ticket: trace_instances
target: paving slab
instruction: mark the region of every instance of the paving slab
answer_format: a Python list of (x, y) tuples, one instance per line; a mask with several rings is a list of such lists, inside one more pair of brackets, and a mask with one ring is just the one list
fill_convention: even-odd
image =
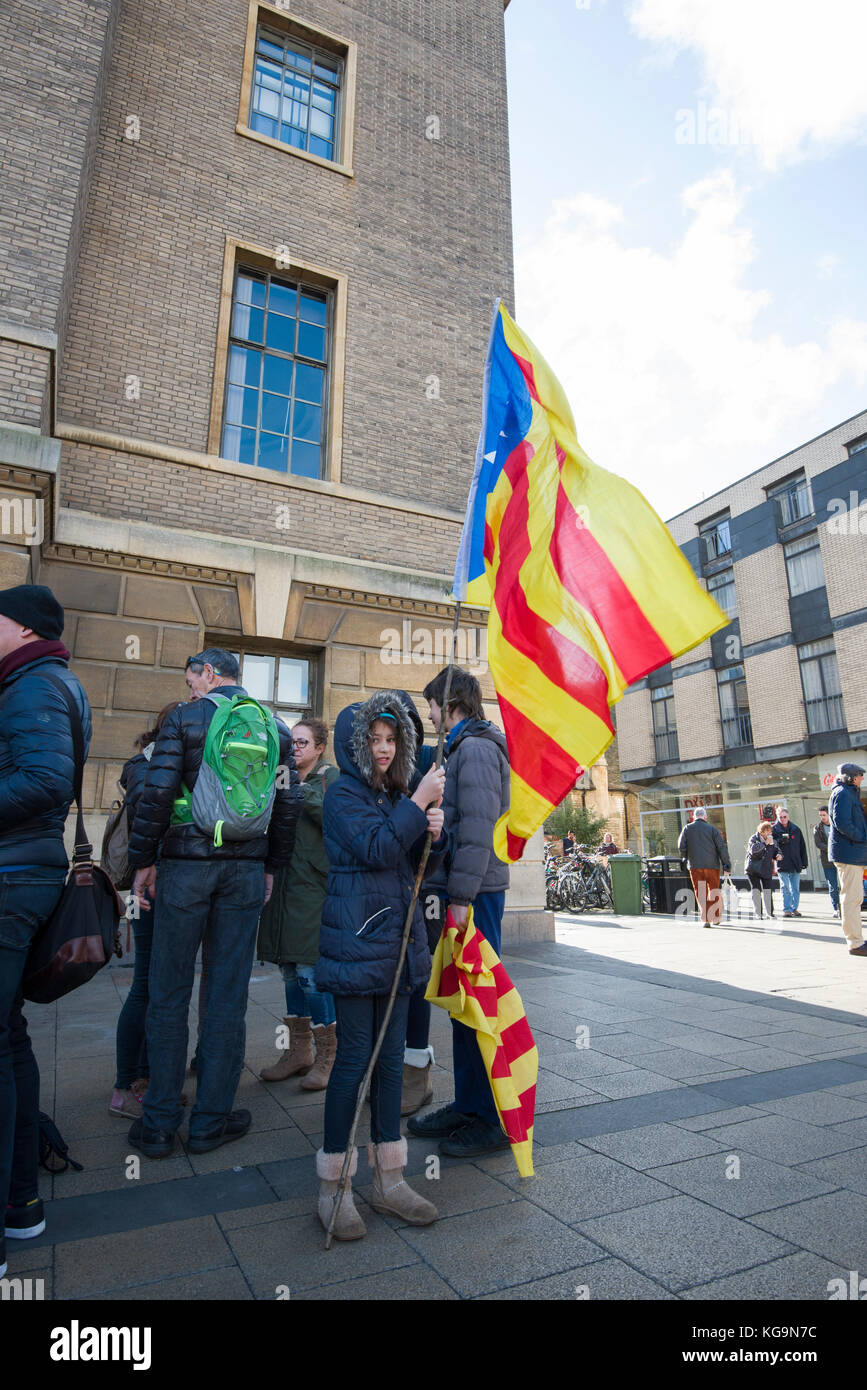
[(673, 1122), (679, 1127), (694, 1131), (710, 1130), (725, 1125), (758, 1118), (763, 1114), (767, 1112), (764, 1106), (740, 1106), (721, 1111), (685, 1117)]
[(533, 1178), (524, 1179), (517, 1175), (503, 1177), (503, 1183), (509, 1185), (523, 1198), (549, 1212), (563, 1222), (573, 1224), (585, 1218), (644, 1204), (672, 1196), (672, 1191), (669, 1187), (603, 1154), (592, 1153), (582, 1157), (572, 1158), (542, 1167)]
[(405, 1267), (395, 1271), (387, 1271), (309, 1290), (300, 1290), (292, 1296), (296, 1302), (317, 1300), (330, 1301), (459, 1301), (459, 1296), (447, 1282), (426, 1266), (420, 1264)]
[(611, 1254), (618, 1256), (674, 1292), (750, 1267), (791, 1252), (792, 1245), (692, 1198), (680, 1196), (582, 1222), (579, 1229)]
[[(773, 1162), (753, 1154), (732, 1155), (724, 1149), (716, 1154), (654, 1167), (651, 1176), (735, 1216), (745, 1216), (826, 1193), (843, 1184), (821, 1180), (798, 1169)], [(737, 1166), (731, 1162), (732, 1156), (737, 1158)]]
[(843, 1190), (801, 1201), (796, 1205), (756, 1214), (750, 1218), (754, 1225), (839, 1264), (838, 1275), (861, 1268), (865, 1260), (865, 1234), (867, 1230), (867, 1197)]
[[(429, 1171), (438, 1171), (439, 1177), (413, 1177), (412, 1182), (413, 1189), (435, 1205), (441, 1219), (470, 1211), (479, 1211), (517, 1200), (515, 1193), (507, 1178), (501, 1181), (467, 1163), (454, 1167), (441, 1168), (437, 1159), (437, 1169), (430, 1166)], [(372, 1184), (363, 1182), (353, 1188), (369, 1203), (371, 1195)], [(406, 1224), (398, 1218), (385, 1217), (395, 1227), (404, 1228)], [(512, 1165), (512, 1172), (516, 1172), (514, 1161), (509, 1154)]]
[(704, 1135), (695, 1134), (671, 1124), (652, 1124), (624, 1131), (591, 1136), (585, 1140), (586, 1145), (642, 1172), (663, 1165), (723, 1151), (720, 1144)]
[(426, 1228), (403, 1228), (400, 1234), (427, 1264), (435, 1269), (465, 1299), (585, 1264), (605, 1253), (594, 1243), (527, 1201), (519, 1200), (509, 1205), (496, 1208), (496, 1222), (489, 1212), (471, 1213), (439, 1221)]
[(480, 1296), (478, 1301), (513, 1301), (586, 1300), (672, 1301), (677, 1297), (621, 1260), (606, 1258), (556, 1275)]
[(699, 1301), (748, 1300), (762, 1301), (783, 1300), (806, 1301), (823, 1301), (829, 1298), (828, 1283), (841, 1274), (835, 1265), (809, 1252), (800, 1251), (744, 1272), (696, 1286), (681, 1292), (680, 1298)]
[(149, 1283), (140, 1283), (130, 1287), (115, 1288), (84, 1296), (84, 1300), (139, 1301), (252, 1301), (254, 1296), (240, 1269), (234, 1266), (203, 1271), (190, 1275), (180, 1275), (167, 1278), (161, 1276)]
[(867, 1119), (867, 1099), (861, 1100), (821, 1091), (813, 1091), (763, 1102), (762, 1109), (796, 1120), (804, 1120), (811, 1124), (842, 1126), (846, 1121)]
[(55, 1249), (55, 1297), (59, 1299), (105, 1293), (144, 1282), (214, 1268), (234, 1265), (234, 1260), (226, 1239), (213, 1217), (203, 1217), (57, 1245)]
[(791, 1165), (858, 1147), (858, 1140), (835, 1132), (830, 1126), (821, 1127), (777, 1115), (769, 1114), (756, 1119), (705, 1131), (708, 1137), (717, 1140), (734, 1153), (744, 1150), (774, 1160), (784, 1154)]
[[(568, 1160), (573, 1161), (578, 1157), (588, 1155), (592, 1150), (580, 1144), (567, 1142), (548, 1146), (533, 1144), (533, 1163), (536, 1170), (541, 1166)], [(510, 1176), (516, 1174), (516, 1164), (511, 1153), (505, 1151), (474, 1160), (474, 1165), (482, 1171), (495, 1176)]]
[(680, 1088), (685, 1084), (637, 1067), (631, 1069), (589, 1078), (596, 1093), (601, 1097), (609, 1099), (621, 1099)]
[(308, 1138), (293, 1126), (256, 1132), (253, 1128), (243, 1137), (204, 1154), (188, 1154), (190, 1162), (195, 1174), (206, 1174), (240, 1167), (249, 1168), (255, 1165), (287, 1158), (306, 1157), (313, 1166), (315, 1151)]
[[(418, 1254), (404, 1241), (402, 1233), (392, 1230), (361, 1202), (356, 1205), (368, 1229), (366, 1236), (356, 1242), (334, 1242), (330, 1251), (325, 1251), (325, 1233), (314, 1213), (226, 1231), (225, 1238), (257, 1299), (275, 1299), (278, 1287), (287, 1286), (292, 1298), (298, 1290), (315, 1288), (421, 1263)], [(487, 1215), (477, 1218), (487, 1222)]]
[(713, 1073), (730, 1072), (738, 1066), (735, 1062), (725, 1063), (719, 1058), (715, 1058), (713, 1066), (709, 1065), (709, 1058), (705, 1055), (682, 1048), (672, 1048), (650, 1052), (644, 1056), (643, 1063), (648, 1070), (675, 1079), (686, 1079), (698, 1077), (703, 1073)]

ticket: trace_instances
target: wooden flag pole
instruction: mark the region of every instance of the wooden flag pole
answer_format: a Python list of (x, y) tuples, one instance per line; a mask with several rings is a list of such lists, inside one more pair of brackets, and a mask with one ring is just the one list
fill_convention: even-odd
[[(432, 844), (432, 834), (428, 830), (416, 875), (412, 896), (405, 922), (399, 955), (383, 1022), (358, 1094), (358, 1100), (347, 1145), (338, 1189), (326, 1235), (325, 1250), (331, 1249), (334, 1229), (347, 1186), (352, 1154), (364, 1101), (389, 1023), (407, 950), (414, 915)], [(445, 736), (445, 727), (459, 624), (461, 605), (459, 600), (456, 605), (452, 636), (450, 660), (448, 664), (435, 762), (435, 766), (441, 765)]]

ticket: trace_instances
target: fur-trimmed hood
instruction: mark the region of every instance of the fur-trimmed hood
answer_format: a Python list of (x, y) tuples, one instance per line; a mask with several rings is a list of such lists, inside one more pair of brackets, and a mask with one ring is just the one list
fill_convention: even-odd
[(394, 716), (397, 748), (393, 768), (395, 778), (408, 787), (414, 770), (417, 738), (416, 729), (407, 707), (405, 694), (397, 691), (379, 691), (363, 702), (354, 704), (341, 711), (336, 722), (334, 732), (334, 747), (336, 760), (342, 773), (355, 776), (372, 788), (376, 783), (376, 771), (368, 739), (368, 730), (379, 714), (386, 713)]

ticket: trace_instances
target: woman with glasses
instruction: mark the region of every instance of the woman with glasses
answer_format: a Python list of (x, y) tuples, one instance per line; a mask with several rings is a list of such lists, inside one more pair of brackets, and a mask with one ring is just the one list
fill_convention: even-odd
[(337, 769), (323, 758), (330, 729), (324, 721), (309, 717), (292, 728), (293, 751), (304, 797), (291, 864), (276, 875), (272, 896), (260, 919), (258, 958), (279, 964), (284, 981), (287, 1015), (284, 1021), (289, 1031), (289, 1044), (275, 1064), (259, 1073), (264, 1081), (275, 1082), (302, 1073), (301, 1088), (312, 1091), (326, 1089), (336, 1053), (336, 1015), (333, 995), (317, 990), (313, 976), (318, 955), (321, 917), (326, 895), (328, 864), (322, 838), (322, 807), (325, 790), (339, 776)]

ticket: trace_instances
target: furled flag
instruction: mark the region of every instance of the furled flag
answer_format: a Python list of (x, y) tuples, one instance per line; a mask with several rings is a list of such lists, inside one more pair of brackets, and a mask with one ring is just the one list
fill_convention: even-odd
[(631, 684), (691, 648), (730, 621), (698, 583), (689, 564), (660, 518), (634, 485), (593, 464), (578, 444), (572, 414), (562, 388), (545, 361), (498, 301), (494, 314), (485, 370), (483, 421), (453, 586), (456, 600), (489, 608), (488, 659), (499, 700), (511, 761), (511, 808), (497, 823), (493, 847), (503, 861), (519, 860), (527, 840), (574, 786), (578, 775), (599, 758), (614, 736), (610, 708)]
[(475, 926), (470, 905), (465, 929), (458, 929), (450, 912), (435, 953), (425, 999), (447, 1010), (455, 1020), (474, 1030), (491, 1086), (493, 1098), (521, 1177), (533, 1176), (532, 1143), (538, 1063), (538, 1053), (520, 997), (495, 951)]

